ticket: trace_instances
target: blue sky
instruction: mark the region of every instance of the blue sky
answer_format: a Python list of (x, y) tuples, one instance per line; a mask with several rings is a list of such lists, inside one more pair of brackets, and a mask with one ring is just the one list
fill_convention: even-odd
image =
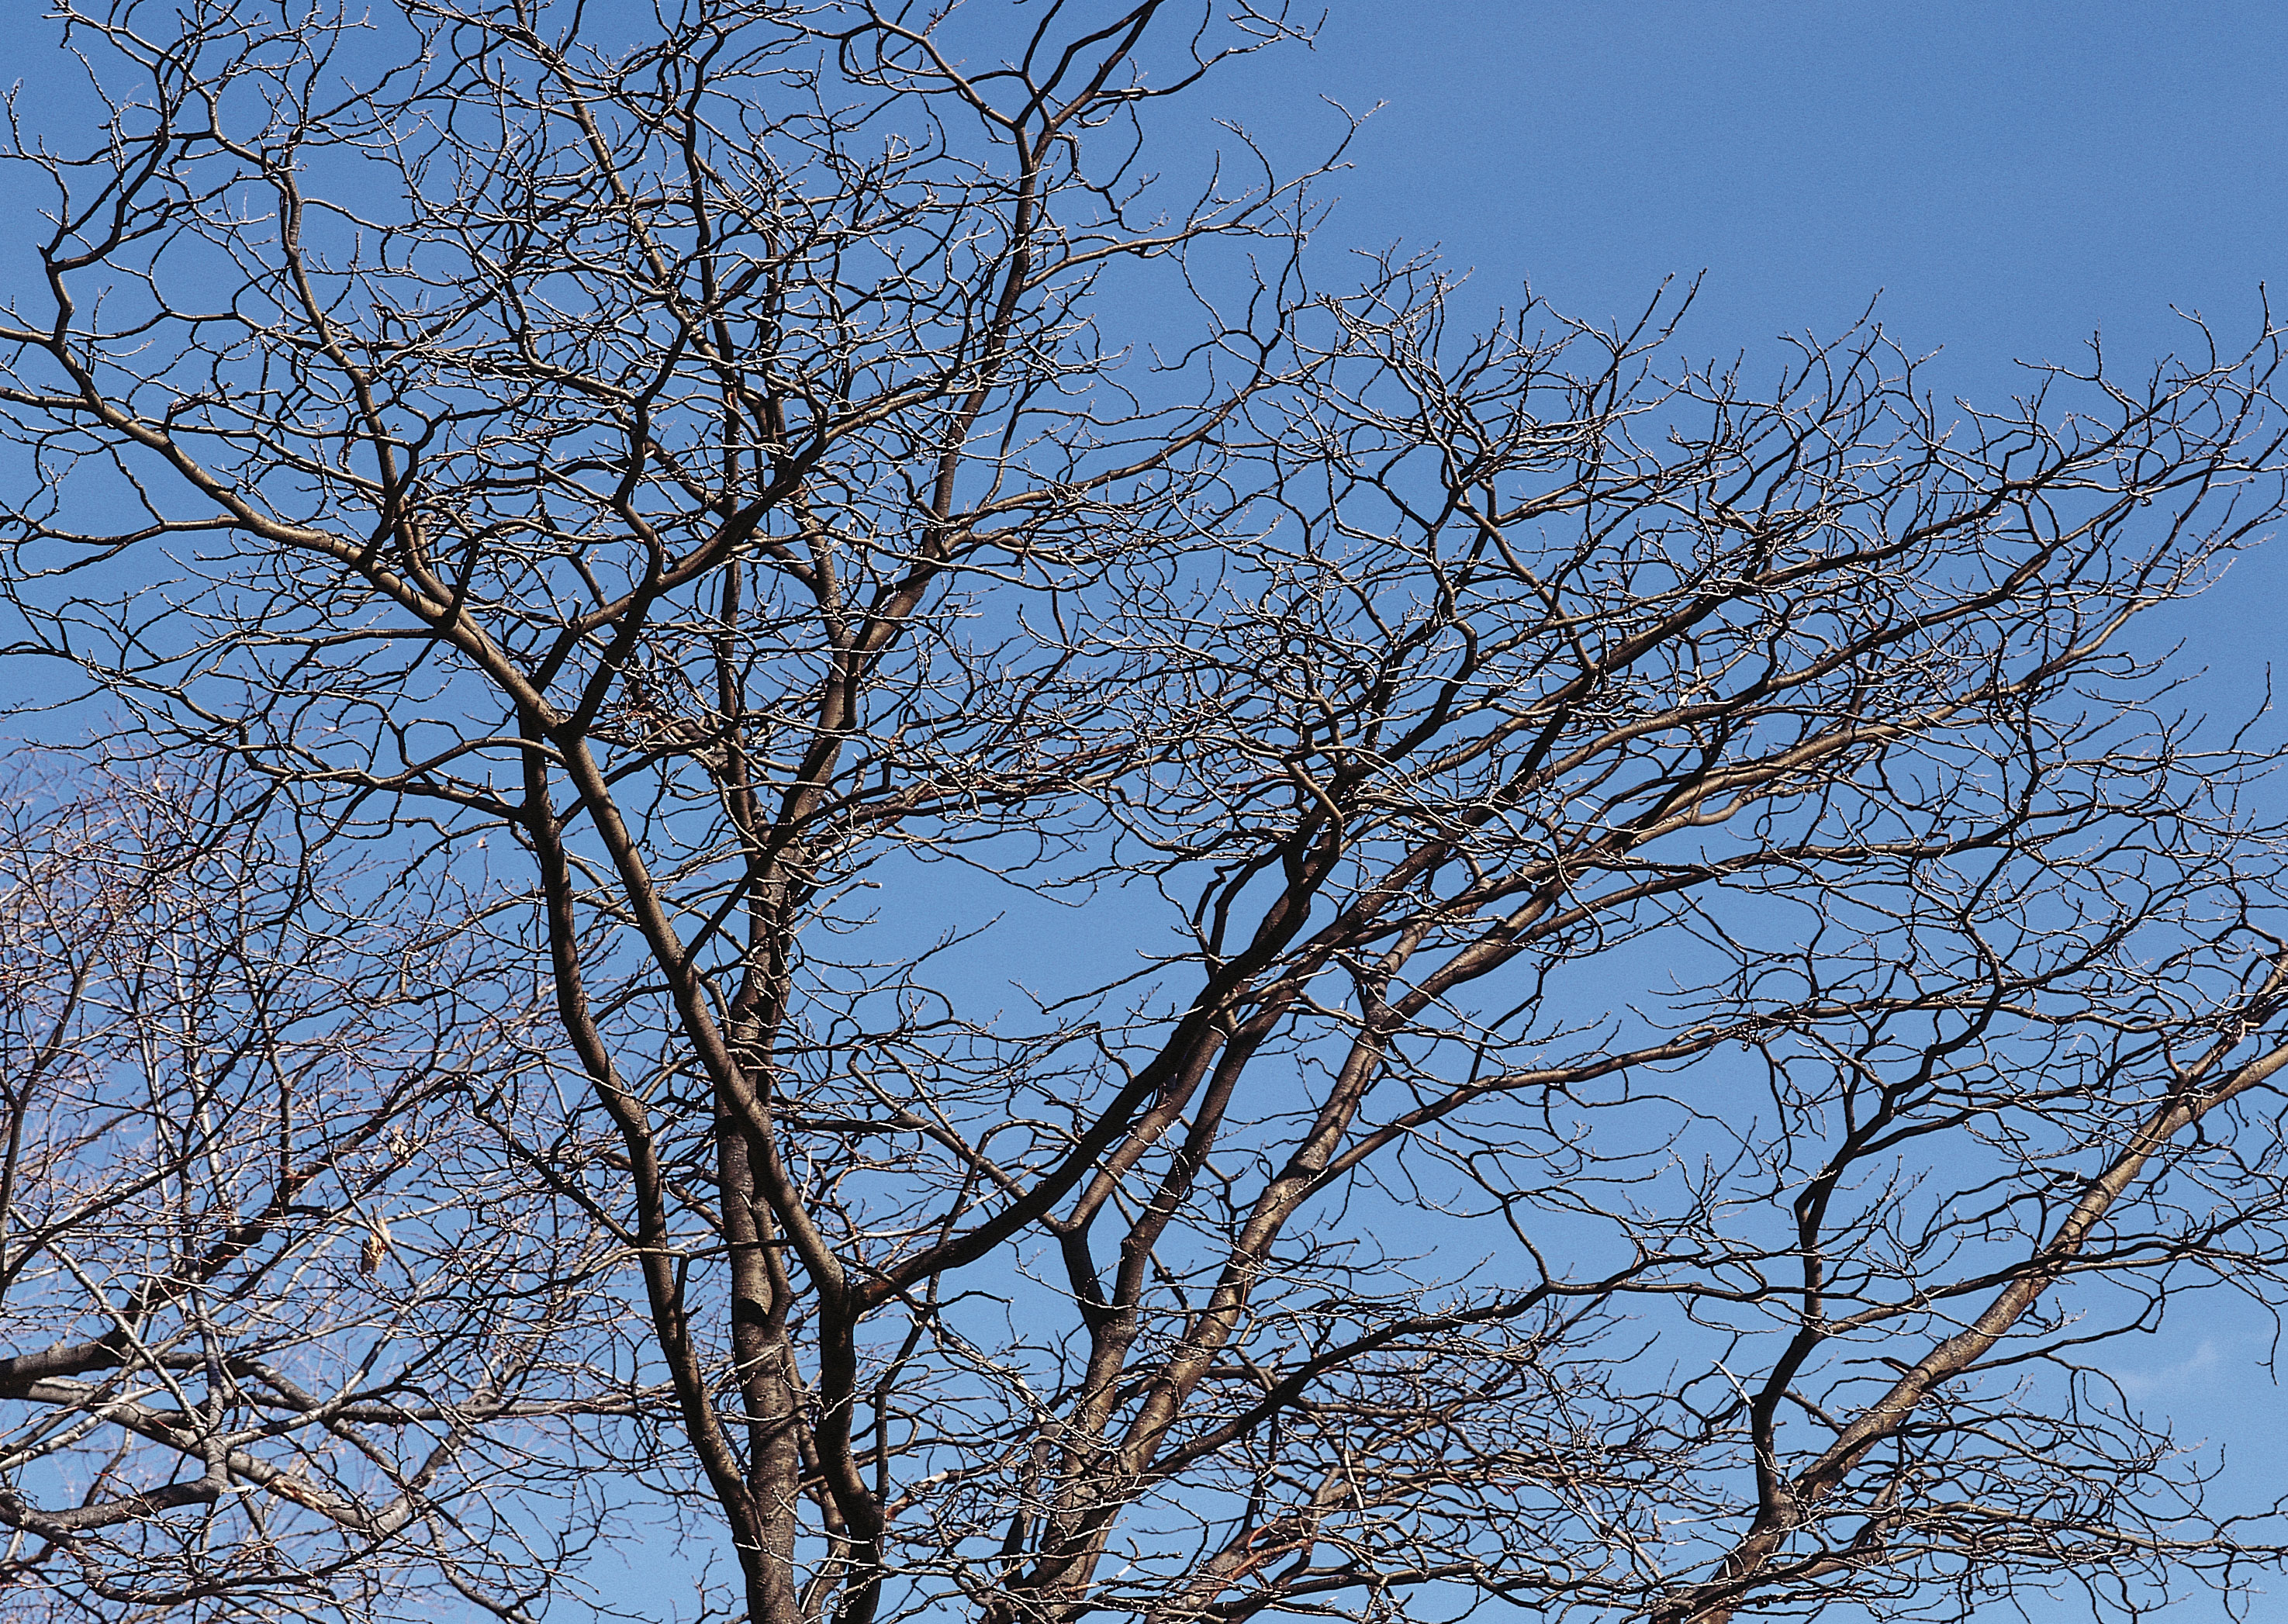
[[(1783, 331), (1837, 332), (1880, 293), (1879, 316), (1910, 351), (1938, 351), (1941, 387), (1988, 400), (2014, 390), (2013, 360), (2069, 356), (2095, 330), (2130, 370), (2189, 336), (2171, 306), (2209, 315), (2228, 340), (2252, 333), (2264, 281), (2288, 308), (2288, 1), (2212, 0), (2194, 7), (2100, 0), (1919, 0), (1913, 4), (1757, 0), (1336, 0), (1315, 51), (1281, 50), (1232, 69), (1205, 99), (1277, 150), (1299, 158), (1340, 128), (1316, 97), (1374, 113), (1331, 188), (1342, 199), (1319, 238), (1323, 276), (1340, 248), (1434, 244), (1473, 273), (1470, 298), (1489, 311), (1527, 282), (1561, 310), (1593, 320), (1635, 313), (1664, 277), (1705, 277), (1682, 344), (1694, 355), (1767, 351)], [(2232, 1440), (2239, 1484), (2258, 1489), (2281, 1476), (2283, 1396), (2258, 1368), (2271, 1327), (2218, 1303), (2122, 1364), (2131, 1389), (2179, 1416), (2187, 1432)], [(2288, 551), (2276, 550), (2173, 622), (2213, 671), (2206, 691), (2227, 710), (2252, 696), (2271, 655)], [(2181, 1624), (2211, 1624), (2221, 1610), (2197, 1601), (2174, 1615)], [(28, 67), (0, 61), (0, 81)]]
[(1247, 122), (1273, 134), (1323, 93), (1357, 109), (1385, 101), (1357, 147), (1331, 234), (1344, 241), (1435, 240), (1494, 291), (1528, 277), (1560, 306), (1591, 318), (1633, 308), (1664, 274), (1708, 273), (1696, 324), (1704, 345), (1755, 345), (1784, 329), (1833, 330), (1880, 289), (1883, 316), (1913, 345), (1942, 345), (1977, 377), (2014, 355), (2063, 353), (2100, 326), (2125, 354), (2169, 344), (2173, 305), (2246, 320), (2259, 283), (2288, 269), (2288, 5), (1923, 2), (1914, 4), (1438, 0), (1378, 4), (1337, 4), (1313, 54), (1283, 53), (1253, 66)]

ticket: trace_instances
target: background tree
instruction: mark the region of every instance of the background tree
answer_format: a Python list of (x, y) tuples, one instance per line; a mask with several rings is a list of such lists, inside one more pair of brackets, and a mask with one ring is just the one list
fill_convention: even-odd
[[(696, 0), (657, 12), (401, 0), (371, 23), (200, 1), (61, 8), (107, 122), (84, 154), (20, 145), (55, 189), (44, 276), (7, 310), (9, 424), (37, 478), (10, 537), (23, 646), (74, 661), (157, 760), (230, 761), (319, 847), (361, 845), (476, 901), (478, 957), (411, 985), (530, 975), (552, 1007), (546, 1033), (441, 1066), (506, 1182), (613, 1241), (608, 1277), (583, 1242), (551, 1402), (621, 1414), (617, 1430), (560, 1429), (537, 1471), (607, 1468), (728, 1536), (749, 1619), (1448, 1616), (1476, 1599), (1667, 1624), (1855, 1607), (1960, 1618), (1982, 1598), (2063, 1581), (2116, 1608), (2277, 1555), (2274, 1530), (2205, 1505), (2202, 1472), (2108, 1382), (2097, 1348), (2201, 1285), (2279, 1297), (2280, 838), (2244, 797), (2268, 747), (2196, 725), (2125, 629), (2204, 582), (2281, 509), (2276, 334), (2149, 369), (2038, 368), (2006, 408), (1939, 407), (1877, 329), (1804, 349), (1768, 377), (1684, 364), (1660, 320), (1601, 330), (1528, 310), (1463, 332), (1434, 265), (1391, 261), (1339, 292), (1313, 283), (1300, 186), (1227, 168), (1171, 204), (1146, 168), (1164, 107), (1224, 55), (1290, 36), (1278, 14), (1051, 4), (940, 20), (901, 7)], [(507, 1217), (465, 1176), (448, 1226), (476, 1259)], [(463, 1483), (455, 1461), (388, 1475), (413, 1520)], [(497, 1580), (463, 1592), (513, 1617), (538, 1604)], [(474, 1396), (474, 1355), (448, 1338), (433, 1357)], [(153, 1498), (136, 1537), (187, 1525)], [(406, 1203), (386, 1166), (356, 1199)]]
[(614, 1334), (585, 1288), (615, 1256), (576, 1212), (553, 1212), (469, 1127), (472, 1073), (498, 1098), (517, 1050), (534, 1047), (532, 1011), (502, 994), (497, 963), (425, 876), (400, 886), (322, 868), (265, 827), (260, 797), (234, 805), (216, 780), (33, 772), (28, 764), (0, 816), (0, 1271), (12, 1354), (0, 1363), (9, 1542), (0, 1570), (9, 1616), (57, 1619), (91, 1609), (143, 1618), (173, 1607), (220, 1617), (365, 1617), (435, 1586), (481, 1594), (577, 1549), (609, 1495), (584, 1493), (564, 1462), (563, 1429), (640, 1401), (600, 1402), (559, 1379)]

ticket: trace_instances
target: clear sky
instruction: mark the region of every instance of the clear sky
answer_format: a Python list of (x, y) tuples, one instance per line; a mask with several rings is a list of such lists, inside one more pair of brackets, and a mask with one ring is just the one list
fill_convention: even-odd
[(1525, 276), (1561, 307), (1592, 318), (1633, 308), (1664, 274), (1708, 273), (1696, 326), (1706, 343), (1755, 344), (1783, 329), (1834, 330), (1881, 289), (1883, 315), (1912, 345), (1943, 345), (1982, 373), (2014, 354), (2062, 353), (2099, 326), (2125, 353), (2168, 343), (2171, 305), (2246, 321), (2260, 283), (2288, 270), (2288, 6), (2272, 3), (2123, 4), (2117, 0), (1919, 0), (1915, 4), (1532, 0), (1337, 0), (1315, 53), (1282, 52), (1254, 66), (1243, 121), (1274, 134), (1322, 93), (1358, 109), (1384, 101), (1355, 152), (1332, 234), (1344, 241), (1434, 240), (1504, 295)]
[[(1235, 67), (1205, 97), (1276, 151), (1300, 157), (1340, 127), (1316, 97), (1375, 113), (1331, 188), (1343, 199), (1320, 238), (1322, 280), (1340, 248), (1434, 243), (1474, 274), (1471, 297), (1490, 310), (1527, 282), (1562, 311), (1593, 320), (1634, 313), (1664, 276), (1705, 276), (1683, 344), (1695, 355), (1766, 351), (1784, 330), (1836, 333), (1880, 293), (1879, 316), (1909, 351), (1938, 351), (1941, 388), (1990, 401), (2014, 390), (2013, 358), (2069, 357), (2096, 329), (2122, 364), (2149, 360), (2189, 336), (2171, 306), (2209, 315), (2229, 341), (2252, 336), (2265, 281), (2288, 316), (2288, 0), (1335, 0), (1315, 51), (1280, 51)], [(2288, 1477), (2287, 1398), (2260, 1368), (2272, 1327), (2219, 1303), (2116, 1361), (2133, 1389), (2198, 1436), (2232, 1440), (2237, 1485), (2260, 1491)], [(2288, 538), (2171, 625), (2215, 671), (2207, 691), (2228, 710), (2258, 691), (2288, 588)], [(2175, 1613), (2179, 1624), (2221, 1624), (2221, 1609), (2197, 1600)], [(0, 47), (0, 82), (33, 71)]]

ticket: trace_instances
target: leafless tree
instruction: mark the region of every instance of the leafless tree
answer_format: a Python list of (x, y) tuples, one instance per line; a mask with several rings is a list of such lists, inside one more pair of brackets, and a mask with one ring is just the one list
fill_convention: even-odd
[(428, 1581), (481, 1589), (502, 1572), (552, 1572), (578, 1543), (584, 1498), (565, 1473), (528, 1464), (561, 1455), (551, 1430), (634, 1408), (560, 1391), (568, 1347), (583, 1373), (608, 1324), (581, 1301), (590, 1277), (615, 1266), (617, 1249), (582, 1220), (533, 1200), (529, 1180), (504, 1179), (488, 1136), (468, 1134), (470, 1078), (533, 1042), (531, 1016), (468, 959), (483, 946), (436, 898), (326, 870), (291, 852), (210, 780), (36, 774), (26, 770), (8, 803), (0, 864), (0, 1277), (12, 1352), (0, 1364), (7, 1546), (0, 1573), (10, 1616), (63, 1617), (87, 1607), (137, 1618), (171, 1607), (261, 1618), (369, 1616)]
[[(435, 1574), (506, 1617), (532, 1615), (553, 1561), (522, 1500), (468, 1536), (482, 1575), (421, 1542), (488, 1484), (616, 1483), (727, 1538), (748, 1620), (1448, 1617), (1488, 1598), (1551, 1614), (1696, 1624), (1821, 1612), (1938, 1619), (2046, 1586), (2126, 1612), (2193, 1579), (2234, 1588), (2281, 1552), (2269, 1507), (2210, 1505), (2206, 1470), (2109, 1378), (2107, 1344), (2207, 1286), (2277, 1303), (2288, 1260), (2279, 1099), (2288, 965), (2263, 739), (2203, 724), (2138, 617), (2199, 589), (2282, 511), (2277, 334), (2133, 369), (2044, 366), (1998, 408), (1942, 404), (1876, 327), (1730, 369), (1682, 360), (1664, 312), (1603, 329), (1527, 309), (1468, 331), (1434, 265), (1385, 260), (1360, 285), (1322, 289), (1310, 194), (1235, 136), (1211, 172), (1177, 123), (1217, 61), (1296, 32), (1267, 10), (996, 4), (944, 18), (894, 4), (403, 0), (346, 18), (242, 0), (60, 3), (103, 134), (83, 152), (19, 132), (52, 211), (0, 334), (27, 499), (8, 535), (20, 649), (68, 659), (121, 717), (117, 751), (258, 778), (306, 848), (382, 853), (405, 883), (469, 899), (451, 950), (394, 979), (319, 976), (306, 1026), (362, 1056), (441, 999), (437, 1044), (330, 1104), (339, 1189), (292, 1243), (330, 1258), (340, 1326), (399, 1312), (397, 1274), (343, 1272), (414, 1079), (448, 1079), (471, 1169), (423, 1184), (462, 1272), (504, 1271), (503, 1323), (403, 1321), (451, 1401), (354, 1392), (371, 1474), (338, 1558)], [(251, 1563), (300, 1499), (217, 1442), (244, 1412), (325, 1462), (339, 1431), (226, 1361), (165, 1402), (173, 1340), (134, 1369), (153, 1446), (206, 1462), (169, 1493), (93, 1491), (107, 1540)], [(96, 1539), (15, 1455), (0, 1518), (91, 1573)], [(543, 986), (549, 1018), (481, 1055), (454, 987)], [(274, 1125), (257, 1113), (213, 1150), (241, 1204), (152, 1189), (248, 1219)], [(508, 1365), (593, 1424), (495, 1429)], [(85, 1177), (122, 1178), (107, 1137), (68, 1140)]]

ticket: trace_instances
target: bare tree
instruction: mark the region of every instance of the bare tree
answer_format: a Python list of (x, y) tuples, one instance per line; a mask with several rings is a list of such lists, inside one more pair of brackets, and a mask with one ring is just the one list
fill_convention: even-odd
[(472, 1075), (531, 1043), (532, 1019), (470, 955), (490, 956), (436, 895), (323, 869), (281, 844), (258, 814), (194, 779), (48, 776), (18, 783), (0, 855), (0, 1277), (12, 1352), (0, 1362), (7, 1549), (0, 1572), (12, 1616), (60, 1617), (87, 1607), (136, 1618), (177, 1605), (215, 1615), (364, 1617), (441, 1580), (482, 1590), (504, 1573), (553, 1573), (598, 1509), (560, 1468), (552, 1430), (636, 1405), (568, 1398), (555, 1379), (570, 1349), (579, 1369), (612, 1327), (581, 1295), (617, 1254), (589, 1224), (532, 1200), (528, 1180), (504, 1179), (488, 1136), (467, 1133)]
[[(2210, 1507), (2204, 1467), (2109, 1380), (2104, 1346), (2205, 1286), (2278, 1303), (2288, 1250), (2278, 1097), (2288, 962), (2261, 741), (2197, 724), (2136, 617), (2200, 588), (2282, 509), (2277, 334), (2137, 371), (2054, 365), (1998, 409), (1940, 405), (1871, 325), (1757, 372), (1686, 364), (1662, 315), (1602, 330), (1533, 308), (1465, 332), (1434, 265), (1390, 261), (1331, 293), (1312, 281), (1310, 199), (1240, 141), (1180, 202), (1146, 164), (1201, 74), (1295, 31), (1275, 12), (1053, 4), (938, 19), (902, 6), (684, 0), (653, 15), (515, 0), (397, 0), (367, 21), (249, 4), (63, 1), (60, 25), (107, 122), (86, 152), (18, 143), (54, 193), (41, 284), (14, 290), (2, 400), (33, 491), (10, 531), (21, 649), (64, 656), (113, 702), (135, 749), (259, 776), (315, 846), (366, 849), (472, 901), (471, 959), (373, 993), (381, 1021), (467, 978), (530, 976), (551, 1019), (489, 1061), (444, 1041), (405, 1076), (456, 1076), (477, 1176), (437, 1196), (472, 1271), (535, 1282), (516, 1325), (433, 1331), (443, 1440), (349, 1524), (385, 1568), (485, 1477), (451, 1450), (507, 1400), (484, 1337), (558, 1348), (545, 1400), (598, 1418), (524, 1444), (519, 1472), (627, 1483), (728, 1537), (749, 1620), (1447, 1617), (1485, 1597), (1553, 1613), (1700, 1624), (1843, 1606), (1918, 1619), (2048, 1586), (2129, 1612), (2193, 1578), (2231, 1588), (2281, 1553), (2268, 1507)], [(125, 1535), (250, 1560), (285, 1490), (218, 1454), (179, 1507), (147, 1492)], [(92, 1547), (15, 1466), (0, 1518), (83, 1564)], [(568, 1240), (562, 1299), (487, 1248), (553, 1224)], [(374, 1171), (358, 1171), (307, 1233), (349, 1239)], [(538, 1596), (447, 1565), (473, 1601), (524, 1617)], [(184, 1398), (160, 1444), (186, 1455), (222, 1434)], [(359, 1034), (366, 982), (340, 979), (326, 1018)], [(263, 1166), (251, 1128), (218, 1165)], [(207, 1532), (226, 1486), (248, 1521)]]

